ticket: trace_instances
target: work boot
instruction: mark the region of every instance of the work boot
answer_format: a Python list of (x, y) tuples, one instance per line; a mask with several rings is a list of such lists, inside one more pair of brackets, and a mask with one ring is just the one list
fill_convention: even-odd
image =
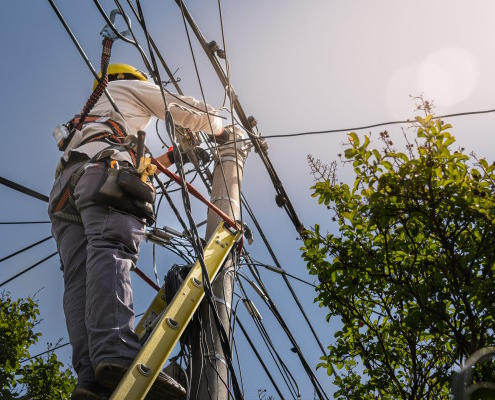
[(95, 382), (85, 383), (78, 384), (74, 390), (71, 395), (71, 400), (105, 400), (109, 398), (111, 394), (111, 390), (107, 388), (102, 386)]
[[(132, 360), (120, 358), (106, 358), (99, 363), (95, 370), (95, 374), (97, 382), (113, 391), (117, 387), (128, 368), (132, 364)], [(145, 399), (152, 400), (157, 400), (165, 398), (169, 400), (183, 400), (186, 395), (185, 389), (173, 379), (162, 372), (160, 372), (147, 395)]]

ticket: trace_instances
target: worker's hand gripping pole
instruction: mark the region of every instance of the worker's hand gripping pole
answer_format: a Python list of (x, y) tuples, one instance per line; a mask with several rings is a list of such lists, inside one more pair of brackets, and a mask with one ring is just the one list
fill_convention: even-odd
[(145, 156), (145, 139), (146, 133), (143, 131), (138, 131), (137, 153), (138, 167), (138, 173), (141, 174), (141, 181), (146, 183), (149, 175), (153, 175), (157, 168), (155, 165), (151, 164), (151, 160), (150, 157)]

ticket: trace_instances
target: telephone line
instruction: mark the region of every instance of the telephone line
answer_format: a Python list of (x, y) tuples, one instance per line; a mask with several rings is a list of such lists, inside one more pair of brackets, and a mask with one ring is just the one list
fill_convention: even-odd
[(0, 258), (0, 263), (19, 254), (32, 248), (52, 238), (51, 234), (50, 236), (47, 237), (24, 248), (17, 251), (1, 259)]
[[(316, 135), (331, 133), (338, 133), (355, 131), (391, 125), (410, 124), (416, 121), (408, 119), (408, 120), (391, 121), (387, 122), (373, 124), (359, 127), (349, 128), (333, 129), (317, 131), (312, 131), (289, 134), (263, 135), (263, 138), (268, 138), (272, 139), (277, 138), (289, 138), (301, 136)], [(433, 117), (442, 119), (447, 118), (467, 116), (473, 115), (486, 114), (495, 112), (495, 109), (491, 109), (487, 110), (483, 110), (466, 112), (462, 112), (442, 115), (438, 116)]]
[(0, 282), (0, 287), (1, 287), (15, 279), (27, 272), (31, 270), (59, 253), (57, 252), (55, 252), (41, 260), (33, 265), (29, 267), (17, 274), (12, 277), (1, 283)]

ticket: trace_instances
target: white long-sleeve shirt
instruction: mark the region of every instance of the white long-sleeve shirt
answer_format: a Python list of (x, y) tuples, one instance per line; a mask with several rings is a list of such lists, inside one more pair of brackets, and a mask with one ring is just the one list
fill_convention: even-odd
[[(152, 117), (165, 119), (165, 106), (160, 88), (156, 85), (149, 82), (134, 80), (119, 80), (109, 82), (107, 89), (122, 115), (116, 112), (106, 96), (102, 96), (91, 110), (90, 114), (109, 118), (120, 124), (128, 135), (134, 135), (139, 130), (144, 130), (148, 125)], [(203, 131), (209, 134), (219, 134), (223, 128), (221, 119), (216, 116), (212, 107), (192, 97), (164, 93), (175, 125), (195, 131)], [(90, 158), (108, 146), (106, 142), (96, 141), (87, 143), (80, 146), (81, 142), (103, 132), (112, 133), (111, 129), (103, 123), (89, 123), (84, 125), (81, 131), (76, 131), (69, 145), (64, 153), (63, 158), (67, 161), (71, 152), (87, 154)], [(131, 161), (129, 155), (116, 149), (104, 154), (120, 161)]]

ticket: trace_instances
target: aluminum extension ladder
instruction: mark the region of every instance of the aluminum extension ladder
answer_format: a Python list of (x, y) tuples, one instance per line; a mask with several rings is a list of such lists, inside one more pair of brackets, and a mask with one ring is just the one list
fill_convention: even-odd
[[(112, 400), (126, 399), (131, 400), (139, 400), (144, 399), (181, 336), (204, 296), (201, 266), (197, 260), (173, 299), (168, 306), (164, 298), (164, 287), (162, 287), (136, 327), (136, 333), (140, 336), (145, 335), (152, 325), (152, 332), (110, 398)], [(235, 231), (224, 223), (220, 223), (204, 250), (204, 259), (209, 278), (212, 281), (221, 268), (230, 251), (242, 234), (240, 230)]]

